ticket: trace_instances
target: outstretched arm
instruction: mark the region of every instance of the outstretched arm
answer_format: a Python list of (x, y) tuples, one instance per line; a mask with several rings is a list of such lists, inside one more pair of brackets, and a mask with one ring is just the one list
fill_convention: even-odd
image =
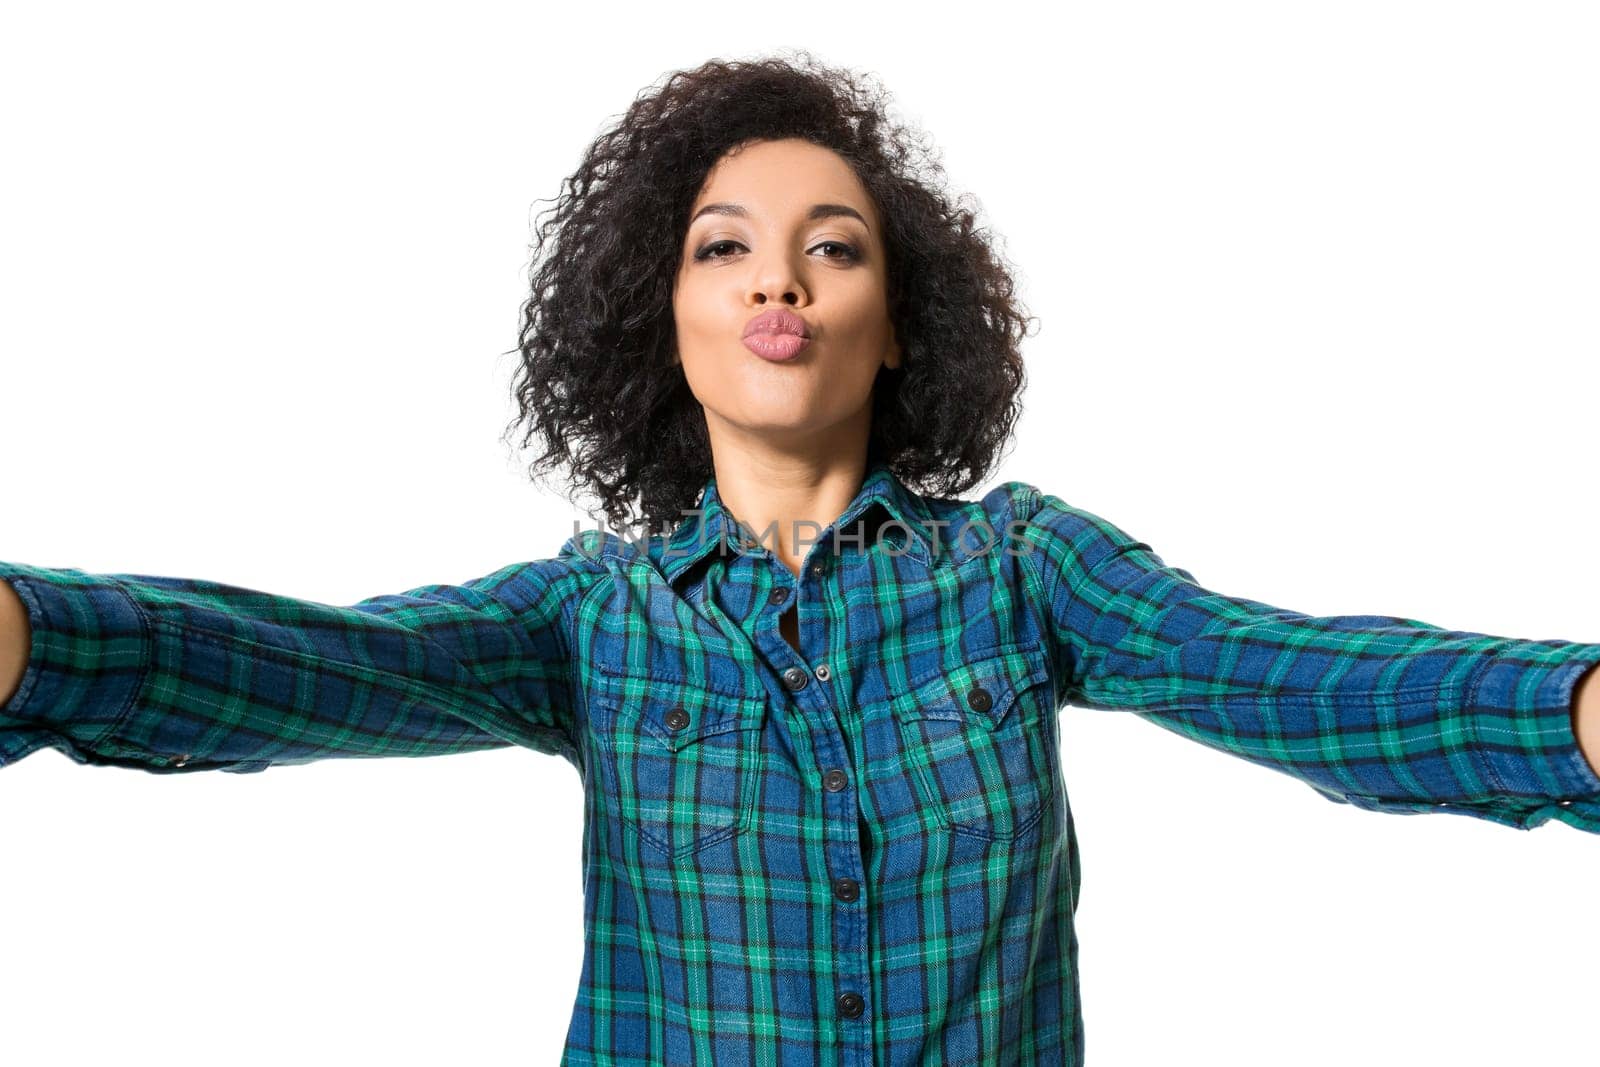
[(1063, 702), (1136, 713), (1177, 733), (1300, 779), (1330, 799), (1376, 812), (1456, 812), (1528, 830), (1553, 818), (1600, 834), (1600, 690), (1577, 682), (1600, 661), (1600, 643), (1519, 639), (1445, 629), (1419, 620), (1379, 615), (1314, 616), (1210, 590), (1117, 526), (1023, 482), (1008, 483), (1016, 522), (1022, 523), (1025, 575), (1030, 573)]
[(0, 718), (0, 768), (42, 747), (57, 747), (78, 763), (115, 765), (162, 773), (217, 769), (242, 772), (333, 757), (424, 756), (519, 745), (577, 760), (567, 640), (571, 609), (586, 574), (581, 559), (564, 549), (560, 557), (515, 564), (461, 585), (429, 585), (340, 607), (206, 580), (129, 574), (103, 574), (0, 562)]

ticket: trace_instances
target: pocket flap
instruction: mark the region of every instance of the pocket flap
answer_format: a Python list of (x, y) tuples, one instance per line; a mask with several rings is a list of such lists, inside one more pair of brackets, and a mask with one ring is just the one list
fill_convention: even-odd
[(985, 651), (917, 685), (890, 701), (894, 712), (902, 720), (927, 719), (963, 720), (974, 719), (991, 728), (996, 728), (1004, 722), (1020, 693), (1049, 679), (1043, 652), (1025, 645), (1013, 644)]
[(689, 683), (607, 674), (602, 674), (600, 697), (620, 718), (635, 721), (640, 728), (673, 752), (707, 737), (732, 730), (758, 729), (764, 725), (767, 700), (765, 692), (755, 695), (736, 695), (708, 689)]

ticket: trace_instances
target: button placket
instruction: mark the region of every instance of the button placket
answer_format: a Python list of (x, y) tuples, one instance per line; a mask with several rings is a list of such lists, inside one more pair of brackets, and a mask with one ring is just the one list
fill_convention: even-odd
[[(804, 689), (812, 676), (824, 684), (832, 678), (831, 666), (824, 662), (810, 665), (809, 669), (792, 665), (779, 672), (785, 687), (793, 693)], [(841, 906), (851, 904), (860, 899), (862, 886), (854, 877), (830, 878), (830, 891)], [(850, 1019), (858, 1018), (865, 1012), (865, 1000), (858, 992), (846, 991), (836, 996), (836, 1009), (840, 1016)], [(827, 793), (840, 794), (851, 787), (851, 777), (843, 767), (829, 767), (824, 772), (820, 782)], [(820, 581), (827, 572), (827, 558), (819, 555), (805, 566), (802, 573)], [(768, 605), (776, 607), (788, 601), (788, 590), (776, 586), (768, 595)]]

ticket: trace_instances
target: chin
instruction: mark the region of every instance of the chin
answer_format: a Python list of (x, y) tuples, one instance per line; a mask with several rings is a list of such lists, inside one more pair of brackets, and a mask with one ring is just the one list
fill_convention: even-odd
[(822, 412), (811, 410), (797, 410), (794, 406), (775, 403), (769, 398), (755, 400), (730, 410), (715, 411), (726, 422), (748, 432), (779, 437), (786, 435), (814, 434), (828, 423)]

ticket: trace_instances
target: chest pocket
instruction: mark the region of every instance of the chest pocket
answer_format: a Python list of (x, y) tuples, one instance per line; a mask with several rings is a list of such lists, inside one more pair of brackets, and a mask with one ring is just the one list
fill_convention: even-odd
[(1035, 828), (1053, 797), (1058, 774), (1053, 710), (1050, 706), (1047, 666), (1040, 651), (1014, 644), (985, 653), (914, 688), (891, 703), (906, 753), (906, 763), (921, 800), (944, 826), (956, 832), (990, 840), (1010, 840)]
[(592, 713), (607, 802), (613, 806), (626, 831), (644, 845), (675, 861), (740, 833), (753, 817), (764, 758), (761, 740), (767, 709), (766, 694), (734, 695), (680, 683), (611, 676), (592, 697)]

